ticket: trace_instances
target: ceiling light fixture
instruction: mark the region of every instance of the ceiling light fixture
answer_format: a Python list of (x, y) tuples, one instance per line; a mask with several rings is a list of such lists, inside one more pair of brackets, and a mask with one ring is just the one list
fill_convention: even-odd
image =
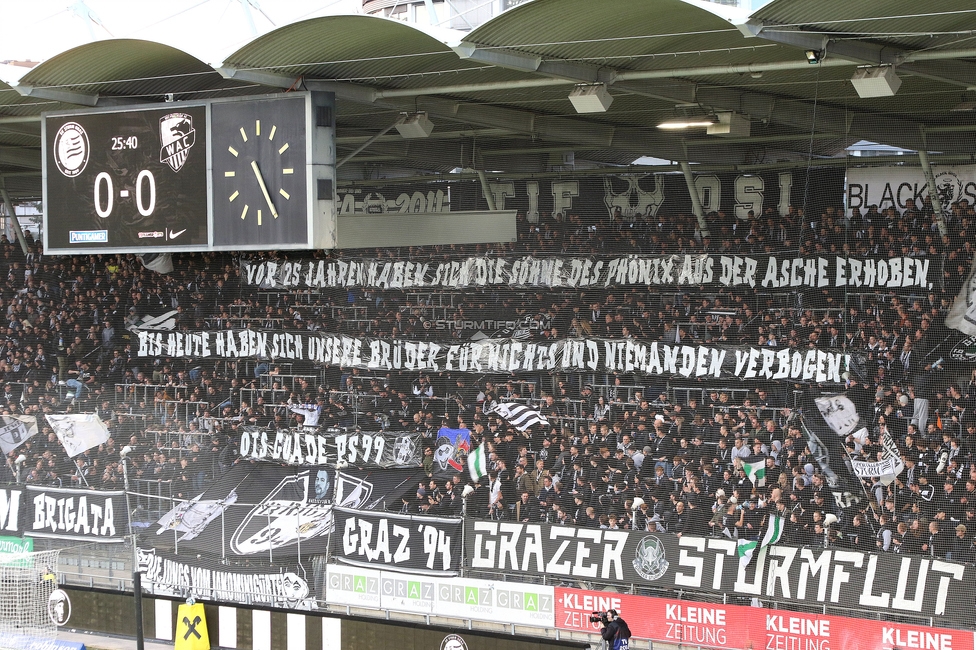
[(575, 86), (568, 97), (577, 112), (581, 114), (588, 113), (606, 112), (613, 101), (613, 97), (609, 94), (606, 84), (581, 84)]
[(805, 55), (807, 59), (809, 64), (818, 64), (822, 59), (822, 51), (814, 50), (806, 50)]
[(860, 98), (890, 97), (896, 94), (902, 82), (892, 66), (880, 66), (876, 67), (865, 67), (856, 69), (852, 77), (851, 82)]
[(694, 128), (710, 127), (718, 122), (717, 118), (713, 116), (678, 118), (659, 123), (657, 127), (661, 129), (676, 130)]
[(395, 126), (401, 137), (407, 139), (428, 138), (434, 128), (434, 124), (429, 120), (425, 111), (412, 114), (406, 115), (402, 121)]

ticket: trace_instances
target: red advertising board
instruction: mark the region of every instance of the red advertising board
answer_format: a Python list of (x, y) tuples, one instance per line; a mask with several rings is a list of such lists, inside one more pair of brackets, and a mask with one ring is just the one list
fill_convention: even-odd
[(664, 642), (713, 648), (787, 650), (974, 650), (974, 632), (832, 616), (826, 616), (740, 606), (690, 602), (596, 591), (556, 588), (556, 627), (566, 630), (599, 632), (601, 625), (588, 620), (590, 613), (615, 609), (626, 619), (634, 637)]

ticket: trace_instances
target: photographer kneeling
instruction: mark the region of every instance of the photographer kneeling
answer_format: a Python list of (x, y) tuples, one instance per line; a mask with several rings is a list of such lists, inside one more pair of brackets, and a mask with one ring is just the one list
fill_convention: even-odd
[(601, 616), (601, 622), (604, 626), (601, 632), (603, 640), (607, 642), (608, 646), (611, 650), (629, 650), (629, 639), (631, 636), (631, 632), (625, 620), (620, 617), (614, 609), (610, 609)]

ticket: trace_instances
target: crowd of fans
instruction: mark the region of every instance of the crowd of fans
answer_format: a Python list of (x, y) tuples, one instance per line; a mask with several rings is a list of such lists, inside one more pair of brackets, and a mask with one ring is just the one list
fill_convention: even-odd
[[(287, 429), (306, 423), (291, 406), (315, 409), (319, 426), (416, 431), (424, 437), (429, 482), (403, 505), (410, 512), (459, 513), (462, 501), (452, 481), (438, 477), (432, 459), (441, 426), (470, 428), (473, 445), (489, 442), (491, 472), (467, 499), (469, 515), (600, 527), (666, 530), (678, 534), (756, 536), (766, 515), (778, 508), (789, 522), (786, 540), (798, 544), (833, 544), (973, 559), (971, 540), (976, 531), (976, 379), (938, 362), (947, 334), (943, 320), (973, 261), (973, 207), (961, 200), (946, 219), (947, 235), (940, 235), (930, 205), (806, 215), (799, 209), (739, 221), (722, 212), (709, 215), (709, 237), (683, 214), (633, 219), (546, 215), (535, 225), (520, 217), (516, 244), (358, 251), (362, 257), (438, 260), (472, 255), (543, 254), (651, 254), (693, 252), (818, 255), (925, 256), (936, 270), (930, 290), (845, 293), (843, 289), (807, 289), (789, 296), (762, 295), (749, 288), (653, 291), (635, 287), (581, 291), (484, 290), (411, 292), (388, 290), (260, 291), (241, 282), (238, 259), (228, 254), (181, 255), (169, 275), (147, 271), (133, 255), (50, 257), (29, 237), (29, 253), (0, 237), (0, 304), (7, 321), (0, 324), (0, 406), (3, 414), (99, 413), (114, 435), (107, 444), (69, 460), (42, 416), (39, 433), (7, 456), (3, 481), (116, 488), (123, 482), (120, 449), (132, 445), (130, 479), (170, 485), (173, 497), (191, 498), (236, 462), (240, 426)], [(784, 347), (837, 347), (864, 355), (867, 371), (844, 386), (871, 431), (867, 440), (846, 440), (851, 457), (877, 459), (882, 433), (891, 432), (904, 458), (906, 470), (889, 487), (870, 480), (847, 501), (825, 479), (801, 425), (795, 392), (809, 387), (775, 383), (729, 386), (690, 381), (670, 385), (641, 376), (584, 374), (496, 376), (369, 372), (263, 360), (230, 362), (138, 357), (131, 330), (144, 317), (175, 309), (172, 326), (186, 329), (241, 328), (337, 331), (384, 337), (430, 338), (468, 336), (464, 329), (431, 325), (492, 318), (525, 323), (530, 336), (558, 338), (587, 335), (681, 342), (695, 340)], [(552, 424), (522, 432), (487, 412), (496, 402), (520, 402), (538, 409)], [(741, 470), (743, 457), (767, 457), (766, 486), (756, 488)]]

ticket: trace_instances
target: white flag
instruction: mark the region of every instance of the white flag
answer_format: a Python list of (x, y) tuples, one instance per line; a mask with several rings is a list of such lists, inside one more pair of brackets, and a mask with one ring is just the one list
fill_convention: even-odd
[(106, 426), (96, 414), (65, 414), (63, 415), (46, 415), (45, 417), (64, 447), (69, 457), (74, 457), (109, 440), (110, 434)]
[(976, 335), (976, 262), (974, 262), (969, 274), (945, 319), (946, 326), (955, 329), (968, 335)]
[(853, 432), (859, 423), (859, 415), (855, 406), (849, 398), (841, 394), (818, 397), (814, 400), (818, 409), (826, 422), (834, 432), (843, 437)]
[(4, 454), (8, 454), (22, 444), (28, 439), (37, 434), (38, 430), (36, 416), (30, 416), (8, 415), (6, 416), (0, 416), (0, 449)]
[(185, 541), (194, 539), (215, 519), (222, 514), (231, 505), (235, 503), (238, 497), (236, 490), (231, 490), (225, 498), (217, 500), (201, 500), (201, 494), (191, 500), (179, 504), (163, 516), (158, 522), (159, 527), (157, 531), (158, 535), (170, 530), (185, 533), (178, 541)]

